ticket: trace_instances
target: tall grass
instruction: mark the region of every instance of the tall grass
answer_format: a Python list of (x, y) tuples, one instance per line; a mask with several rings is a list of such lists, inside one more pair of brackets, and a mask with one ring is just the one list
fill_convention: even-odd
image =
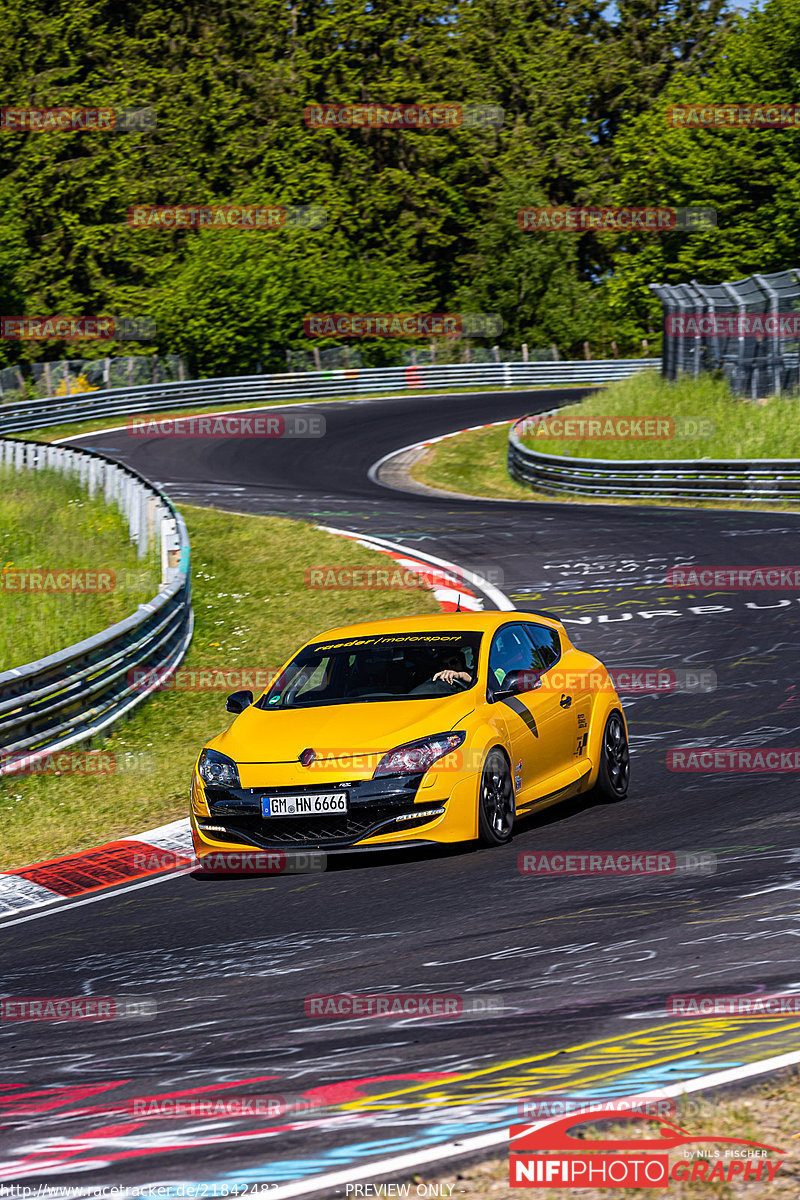
[[(616, 459), (800, 458), (800, 398), (779, 398), (751, 401), (734, 397), (726, 382), (711, 376), (684, 377), (673, 384), (647, 372), (608, 386), (579, 403), (559, 410), (559, 417), (664, 417), (675, 422), (675, 435), (667, 439), (557, 439), (527, 434), (521, 438), (525, 444), (543, 452), (573, 457)], [(693, 424), (700, 427), (696, 436), (681, 436), (681, 427), (691, 429)]]
[[(82, 483), (52, 470), (20, 471), (0, 466), (0, 672), (59, 651), (134, 613), (138, 605), (153, 597), (160, 583), (160, 550), (153, 545), (145, 559), (138, 559), (135, 546), (130, 544), (127, 523), (115, 506), (107, 505), (101, 495), (91, 499)], [(27, 569), (54, 571), (114, 571), (114, 590), (99, 592), (33, 592), (10, 589), (21, 581), (16, 572)]]

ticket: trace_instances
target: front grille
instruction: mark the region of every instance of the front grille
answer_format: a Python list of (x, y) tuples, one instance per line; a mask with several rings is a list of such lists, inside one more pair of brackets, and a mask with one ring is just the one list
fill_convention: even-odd
[(327, 843), (350, 843), (364, 837), (371, 828), (382, 824), (396, 816), (398, 809), (380, 813), (372, 810), (368, 813), (332, 814), (326, 817), (300, 818), (283, 819), (279, 818), (246, 818), (226, 819), (225, 823), (228, 831), (242, 833), (264, 845), (305, 845)]
[[(360, 781), (349, 787), (351, 808), (348, 813), (286, 818), (262, 818), (260, 797), (266, 789), (252, 789), (233, 791), (210, 787), (205, 790), (214, 824), (224, 824), (227, 833), (213, 833), (214, 840), (232, 842), (243, 841), (265, 848), (273, 846), (299, 846), (323, 849), (349, 845), (391, 826), (398, 815), (415, 811), (414, 799), (419, 785), (419, 777), (401, 779)], [(419, 822), (406, 819), (397, 828), (413, 827)], [(281, 791), (269, 789), (271, 794), (279, 795)], [(418, 820), (430, 820), (423, 815)]]

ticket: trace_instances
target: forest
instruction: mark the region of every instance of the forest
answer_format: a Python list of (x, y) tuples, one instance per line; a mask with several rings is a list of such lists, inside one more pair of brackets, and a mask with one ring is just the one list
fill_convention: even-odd
[[(69, 357), (135, 353), (182, 354), (200, 376), (286, 370), (287, 351), (342, 344), (340, 336), (308, 338), (309, 313), (486, 313), (502, 319), (501, 346), (557, 347), (562, 357), (602, 357), (658, 348), (662, 310), (647, 288), (650, 282), (715, 281), (797, 266), (800, 219), (797, 127), (696, 127), (671, 119), (680, 106), (798, 103), (800, 99), (800, 0), (770, 0), (745, 15), (719, 0), (552, 0), (233, 0), (187, 4), (169, 0), (78, 0), (66, 7), (39, 0), (2, 0), (2, 127), (0, 131), (0, 285), (3, 315), (147, 318), (151, 342), (0, 340), (0, 365)], [(535, 206), (696, 206), (716, 212), (716, 227), (521, 229), (518, 214)], [(290, 213), (290, 219), (248, 224), (133, 222), (128, 215), (138, 207), (148, 211), (221, 206)], [(88, 121), (81, 128), (21, 128), (9, 110), (62, 107), (150, 113), (150, 120)], [(330, 119), (337, 106), (405, 106), (418, 116), (398, 121)], [(365, 362), (391, 362), (399, 339), (359, 338)], [(441, 119), (419, 120), (419, 111), (445, 113)]]

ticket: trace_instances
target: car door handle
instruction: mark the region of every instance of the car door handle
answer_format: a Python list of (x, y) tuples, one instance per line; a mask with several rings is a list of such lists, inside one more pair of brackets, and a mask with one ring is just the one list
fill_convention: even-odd
[(560, 701), (560, 706), (566, 709), (570, 707), (572, 703), (572, 697), (562, 694)]

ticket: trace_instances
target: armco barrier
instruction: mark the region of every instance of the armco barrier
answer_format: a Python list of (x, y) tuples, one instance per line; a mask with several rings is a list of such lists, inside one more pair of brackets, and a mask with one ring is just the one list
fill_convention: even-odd
[[(508, 471), (513, 478), (545, 493), (640, 499), (705, 500), (756, 500), (764, 502), (778, 502), (800, 498), (800, 460), (791, 459), (717, 460), (624, 460), (580, 459), (542, 453), (522, 444), (517, 433), (518, 421), (509, 432)], [(539, 416), (556, 415), (554, 411)]]
[(165, 672), (178, 666), (191, 640), (193, 624), (188, 536), (184, 521), (166, 498), (135, 472), (92, 452), (0, 437), (0, 463), (22, 470), (50, 468), (75, 476), (87, 484), (91, 495), (103, 490), (107, 503), (115, 503), (128, 521), (131, 538), (142, 558), (155, 537), (160, 542), (162, 577), (158, 593), (133, 614), (96, 635), (45, 658), (0, 673), (0, 753), (35, 758), (93, 737), (143, 700), (148, 693), (128, 687), (129, 672), (136, 668)]
[(218, 405), (253, 406), (295, 399), (309, 399), (434, 388), (478, 387), (487, 389), (545, 387), (561, 384), (600, 384), (625, 378), (643, 369), (660, 369), (660, 359), (615, 359), (595, 361), (437, 365), (310, 372), (302, 374), (262, 375), (157, 384), (0, 405), (0, 432), (14, 432), (100, 417), (120, 417), (159, 410)]

